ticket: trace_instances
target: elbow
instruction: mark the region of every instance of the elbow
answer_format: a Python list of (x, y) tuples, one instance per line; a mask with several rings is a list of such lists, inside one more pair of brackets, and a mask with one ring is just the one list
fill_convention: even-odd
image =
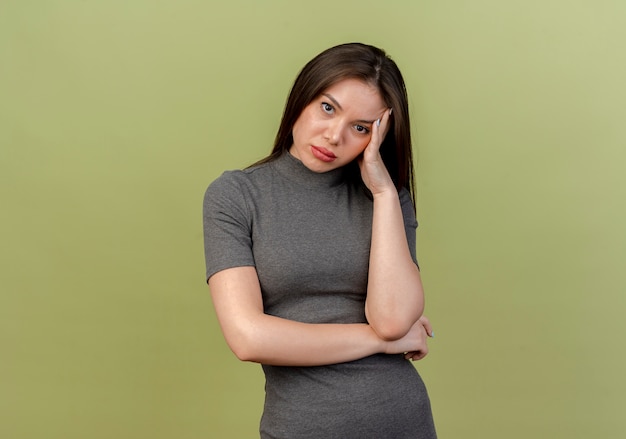
[(257, 344), (250, 336), (247, 336), (243, 331), (226, 337), (226, 340), (229, 347), (238, 360), (246, 362), (259, 362)]
[(407, 335), (413, 326), (421, 316), (423, 310), (423, 306), (419, 306), (414, 312), (408, 313), (372, 313), (366, 312), (367, 322), (380, 339), (387, 341), (393, 341), (398, 340)]
[(230, 345), (231, 350), (238, 360), (245, 362), (250, 362), (259, 363), (263, 361), (259, 356), (257, 352), (252, 345), (248, 344), (240, 343), (242, 344)]
[(387, 341), (393, 341), (398, 340), (405, 336), (409, 331), (412, 325), (412, 324), (405, 323), (398, 320), (387, 320), (389, 321), (377, 322), (370, 322), (370, 326), (380, 339)]
[(249, 349), (244, 346), (231, 346), (231, 350), (234, 354), (238, 360), (245, 362), (257, 362), (254, 353)]

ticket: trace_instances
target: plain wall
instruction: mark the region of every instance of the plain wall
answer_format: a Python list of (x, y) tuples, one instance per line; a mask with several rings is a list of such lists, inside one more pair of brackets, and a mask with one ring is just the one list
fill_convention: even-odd
[(440, 438), (625, 438), (623, 410), (626, 405), (625, 353), (626, 185), (626, 4), (621, 1), (360, 1), (266, 2), (3, 0), (0, 9), (0, 437), (15, 439), (255, 438), (263, 399), (263, 379), (259, 365), (238, 363), (221, 338), (205, 283), (201, 225), (201, 202), (205, 187), (225, 169), (240, 168), (269, 153), (291, 82), (304, 63), (325, 48), (347, 41), (360, 41), (384, 47), (402, 68), (410, 96), (417, 166), (418, 254), (427, 293), (427, 313), (436, 328), (429, 357), (415, 364), (429, 387)]

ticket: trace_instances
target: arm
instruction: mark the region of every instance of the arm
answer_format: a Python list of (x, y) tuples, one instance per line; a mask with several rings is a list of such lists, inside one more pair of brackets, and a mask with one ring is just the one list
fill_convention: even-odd
[(424, 295), (419, 271), (410, 254), (405, 231), (398, 195), (394, 187), (393, 191), (377, 194), (374, 199), (374, 211), (367, 297), (365, 306), (368, 321), (383, 339), (391, 340), (400, 338), (406, 333), (422, 314), (424, 306)]
[(390, 112), (386, 111), (382, 117), (380, 126), (374, 124), (371, 140), (360, 161), (361, 173), (365, 183), (373, 194), (374, 204), (368, 287), (365, 309), (368, 321), (377, 334), (384, 340), (394, 340), (403, 337), (413, 326), (422, 314), (424, 306), (424, 296), (419, 269), (413, 261), (409, 250), (398, 193), (380, 156), (379, 149), (386, 133)]
[(255, 268), (250, 266), (230, 268), (219, 272), (210, 277), (209, 284), (214, 305), (222, 331), (230, 348), (240, 360), (276, 365), (293, 366), (314, 366), (331, 364), (359, 359), (377, 353), (387, 353), (391, 354), (418, 351), (427, 353), (426, 334), (421, 324), (416, 324), (405, 337), (393, 342), (383, 341), (368, 324), (307, 324), (284, 319), (264, 314), (260, 288)]

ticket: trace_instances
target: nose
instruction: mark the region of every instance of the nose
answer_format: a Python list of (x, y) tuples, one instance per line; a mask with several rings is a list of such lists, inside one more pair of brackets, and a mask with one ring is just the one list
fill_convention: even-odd
[(338, 145), (340, 141), (341, 137), (341, 122), (338, 120), (333, 120), (328, 122), (328, 126), (326, 128), (324, 135), (326, 141), (333, 145)]

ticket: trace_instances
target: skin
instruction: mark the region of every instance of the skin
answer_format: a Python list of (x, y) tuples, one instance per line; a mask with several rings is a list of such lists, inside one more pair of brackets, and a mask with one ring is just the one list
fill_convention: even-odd
[(258, 275), (254, 267), (236, 267), (218, 272), (208, 280), (215, 310), (227, 343), (240, 360), (267, 364), (291, 366), (317, 366), (355, 360), (377, 353), (397, 354), (404, 353), (406, 359), (419, 360), (428, 353), (427, 336), (433, 332), (430, 323), (423, 315), (423, 290), (418, 268), (413, 262), (408, 248), (398, 194), (378, 151), (386, 133), (391, 113), (377, 89), (360, 80), (347, 79), (334, 84), (304, 108), (293, 128), (294, 142), (289, 152), (314, 172), (326, 172), (358, 160), (363, 180), (373, 195), (374, 207), (368, 289), (365, 310), (369, 324), (306, 324), (264, 314)]
[[(344, 166), (359, 157), (370, 143), (375, 122), (386, 113), (387, 107), (376, 89), (359, 80), (349, 79), (339, 82), (327, 89), (304, 109), (294, 125), (293, 130), (294, 143), (289, 151), (292, 155), (302, 161), (305, 166), (315, 172), (326, 172)], [(316, 150), (329, 154), (333, 161), (325, 161)]]

